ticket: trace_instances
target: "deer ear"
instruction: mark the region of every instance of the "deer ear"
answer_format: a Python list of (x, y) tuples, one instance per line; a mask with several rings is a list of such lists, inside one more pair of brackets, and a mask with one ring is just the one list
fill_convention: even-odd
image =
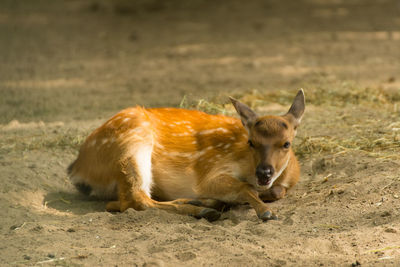
[(243, 125), (249, 130), (250, 126), (255, 122), (258, 117), (258, 116), (251, 108), (237, 100), (231, 97), (229, 97), (238, 114), (239, 114)]
[(287, 114), (286, 115), (293, 124), (295, 129), (297, 128), (297, 127), (300, 123), (304, 113), (305, 109), (305, 97), (303, 89), (300, 89), (297, 94)]

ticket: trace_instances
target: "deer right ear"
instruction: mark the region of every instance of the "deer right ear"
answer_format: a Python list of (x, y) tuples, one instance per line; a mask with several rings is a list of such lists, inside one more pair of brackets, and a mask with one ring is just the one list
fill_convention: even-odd
[(305, 109), (305, 98), (303, 89), (300, 89), (297, 94), (287, 114), (285, 115), (291, 115), (290, 118), (296, 130), (297, 127), (300, 123), (304, 113)]
[(237, 100), (231, 97), (229, 97), (238, 114), (239, 114), (243, 125), (244, 125), (247, 130), (249, 130), (251, 125), (255, 122), (258, 117), (258, 116), (251, 108)]

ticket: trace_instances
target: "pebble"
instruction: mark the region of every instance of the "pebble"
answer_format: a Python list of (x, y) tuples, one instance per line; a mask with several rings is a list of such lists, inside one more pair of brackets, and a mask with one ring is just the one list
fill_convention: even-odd
[(381, 217), (386, 217), (391, 216), (391, 213), (388, 211), (384, 211), (381, 215)]
[(29, 255), (25, 255), (23, 256), (24, 260), (31, 260), (31, 257)]
[(384, 231), (388, 233), (397, 233), (397, 230), (393, 228), (389, 227), (384, 230)]

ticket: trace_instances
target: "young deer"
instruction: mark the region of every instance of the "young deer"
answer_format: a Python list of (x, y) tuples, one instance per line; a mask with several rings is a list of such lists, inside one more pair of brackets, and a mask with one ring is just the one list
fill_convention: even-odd
[(304, 91), (299, 90), (287, 114), (280, 116), (259, 116), (246, 105), (232, 98), (231, 100), (242, 121), (222, 115), (210, 115), (199, 111), (170, 108), (145, 109), (140, 107), (124, 109), (92, 133), (82, 145), (78, 157), (68, 168), (69, 177), (76, 188), (83, 193), (113, 200), (105, 206), (108, 211), (124, 211), (129, 208), (140, 210), (153, 207), (210, 220), (217, 220), (221, 214), (217, 209), (223, 203), (239, 204), (248, 203), (254, 208), (259, 218), (263, 220), (277, 219), (264, 201), (274, 201), (284, 197), (286, 191), (297, 183), (300, 173), (299, 164), (291, 148), (291, 144), (305, 109)]

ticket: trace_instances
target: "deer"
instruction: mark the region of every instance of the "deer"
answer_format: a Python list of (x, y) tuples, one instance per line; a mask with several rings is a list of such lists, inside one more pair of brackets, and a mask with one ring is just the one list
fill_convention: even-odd
[(105, 209), (110, 212), (123, 212), (130, 208), (140, 211), (150, 208), (155, 208), (214, 221), (219, 219), (222, 213), (221, 204), (233, 205), (248, 204), (254, 209), (259, 219), (265, 221), (278, 219), (276, 213), (271, 210), (268, 203), (283, 198), (289, 190), (298, 182), (300, 175), (300, 167), (292, 148), (292, 144), (305, 109), (305, 96), (302, 88), (297, 94), (287, 113), (280, 116), (273, 115), (259, 116), (247, 105), (231, 97), (231, 101), (240, 118), (221, 115), (211, 115), (200, 111), (177, 108), (153, 108), (135, 107), (122, 110), (90, 134), (81, 146), (77, 159), (68, 167), (67, 171), (71, 181), (80, 193), (108, 200)]

